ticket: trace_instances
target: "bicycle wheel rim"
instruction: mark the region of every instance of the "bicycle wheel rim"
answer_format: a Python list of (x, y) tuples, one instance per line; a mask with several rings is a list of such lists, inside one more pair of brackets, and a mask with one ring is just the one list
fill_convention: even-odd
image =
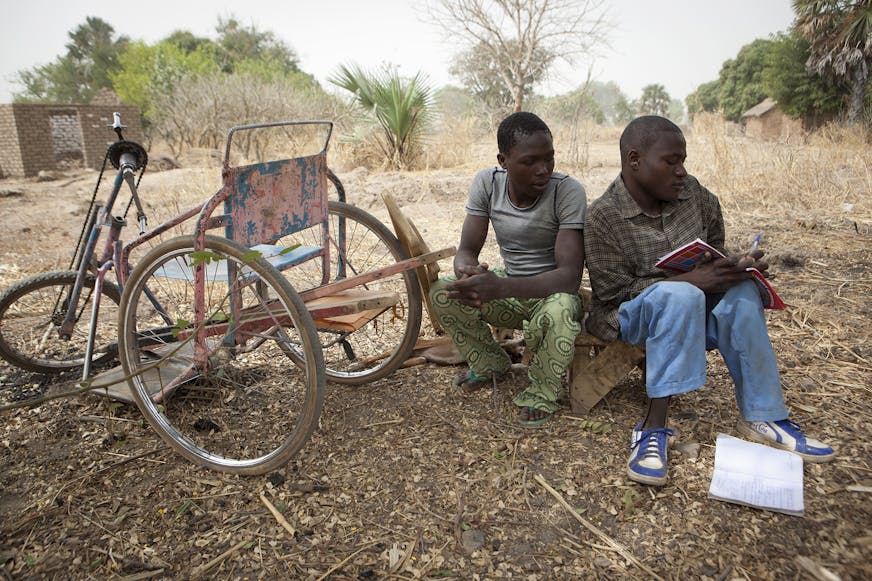
[[(315, 321), (324, 357), (328, 380), (343, 384), (362, 385), (388, 376), (404, 363), (413, 349), (420, 330), (422, 311), (421, 293), (414, 269), (381, 278), (356, 288), (396, 293), (397, 304), (374, 316), (370, 315), (366, 323), (356, 330), (344, 330), (333, 321)], [(329, 204), (330, 222), (329, 226), (331, 262), (329, 282), (386, 267), (408, 258), (408, 253), (385, 225), (372, 215), (356, 207), (332, 200)], [(301, 290), (318, 287), (323, 281), (323, 270), (320, 260), (313, 260), (282, 272), (297, 290)], [(320, 231), (315, 228), (294, 235), (278, 242), (279, 245), (320, 245)]]
[[(131, 275), (122, 298), (119, 353), (133, 398), (151, 425), (171, 447), (194, 463), (229, 473), (260, 474), (283, 465), (300, 450), (315, 429), (323, 400), (324, 378), (320, 349), (311, 319), (297, 293), (271, 265), (247, 255), (247, 250), (223, 238), (207, 237), (204, 251), (214, 256), (210, 264), (238, 270), (223, 281), (217, 270), (205, 280), (205, 296), (210, 325), (197, 324), (193, 310), (194, 280), (185, 270), (194, 255), (194, 236), (185, 236), (162, 243), (146, 255)], [(286, 342), (291, 342), (300, 359), (293, 361), (287, 357)], [(195, 346), (201, 338), (205, 349), (199, 352)], [(162, 315), (155, 309), (154, 299), (161, 305)]]
[[(85, 277), (70, 338), (61, 338), (58, 332), (66, 312), (67, 299), (78, 275), (72, 271), (59, 271), (39, 274), (23, 280), (6, 290), (0, 297), (0, 356), (19, 368), (40, 373), (59, 373), (83, 367), (93, 304), (93, 294), (96, 280), (91, 274)], [(98, 366), (113, 358), (117, 349), (117, 309), (121, 294), (114, 284), (104, 281), (95, 337), (95, 355), (92, 362)]]

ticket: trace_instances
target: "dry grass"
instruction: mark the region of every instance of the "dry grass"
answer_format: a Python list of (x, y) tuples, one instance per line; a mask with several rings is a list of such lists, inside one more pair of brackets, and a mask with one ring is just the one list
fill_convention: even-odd
[[(390, 378), (358, 389), (330, 385), (318, 432), (287, 468), (268, 478), (229, 477), (197, 469), (163, 448), (136, 411), (92, 396), (57, 401), (5, 415), (0, 440), (0, 567), (12, 578), (162, 578), (413, 579), (650, 579), (767, 579), (808, 579), (817, 566), (816, 578), (867, 579), (872, 577), (869, 492), (872, 488), (872, 446), (868, 439), (872, 377), (872, 195), (869, 148), (831, 128), (796, 145), (749, 142), (716, 119), (688, 131), (689, 167), (722, 200), (728, 225), (728, 247), (741, 248), (762, 230), (776, 286), (789, 307), (769, 315), (771, 334), (781, 367), (786, 397), (795, 419), (838, 449), (833, 464), (805, 466), (805, 519), (708, 500), (716, 434), (731, 431), (737, 417), (730, 379), (721, 361), (712, 353), (706, 387), (675, 399), (670, 420), (681, 443), (699, 451), (671, 455), (669, 485), (660, 489), (634, 485), (623, 476), (629, 432), (645, 409), (639, 375), (631, 375), (584, 419), (612, 429), (598, 432), (564, 412), (538, 432), (517, 427), (510, 396), (524, 385), (524, 375), (513, 376), (493, 390), (460, 397), (448, 387), (456, 368), (429, 365), (403, 369)], [(493, 163), (495, 145), (458, 129), (430, 157), (458, 167), (414, 172), (367, 172), (337, 154), (330, 159), (346, 185), (350, 201), (387, 220), (379, 195), (391, 192), (433, 248), (456, 244), (469, 180), (478, 168)], [(24, 193), (0, 200), (0, 287), (47, 267), (45, 255), (66, 250), (93, 174), (83, 174), (81, 184), (10, 184)], [(218, 188), (218, 164), (145, 176), (143, 187), (150, 213), (168, 215)], [(579, 175), (593, 199), (617, 174), (617, 132), (593, 130), (577, 137), (589, 149), (586, 164), (573, 169), (568, 133), (556, 127), (558, 168)], [(0, 365), (1, 398), (8, 401), (68, 387), (74, 377), (47, 378)], [(47, 252), (32, 254), (34, 233)], [(489, 243), (486, 254), (495, 261), (495, 247)], [(283, 514), (279, 520), (263, 499)]]
[(474, 169), (481, 158), (487, 158), (489, 155), (495, 164), (495, 155), (491, 154), (488, 147), (491, 135), (487, 133), (478, 120), (468, 117), (461, 117), (456, 119), (446, 119), (440, 127), (439, 131), (427, 139), (425, 150), (420, 161), (420, 167), (425, 170), (449, 168), (467, 168)]
[(857, 130), (828, 126), (808, 138), (804, 144), (753, 141), (740, 136), (731, 136), (728, 123), (717, 117), (701, 116), (690, 132), (688, 169), (719, 196), (724, 207), (730, 209), (753, 208), (773, 214), (784, 214), (798, 218), (810, 212), (832, 214), (857, 212), (861, 215), (870, 211), (868, 194), (872, 189), (872, 152)]

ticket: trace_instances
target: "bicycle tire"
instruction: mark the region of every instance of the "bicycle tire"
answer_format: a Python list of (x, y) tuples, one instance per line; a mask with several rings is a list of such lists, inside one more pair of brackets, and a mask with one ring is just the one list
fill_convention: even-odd
[[(65, 315), (65, 298), (76, 281), (77, 273), (73, 271), (53, 271), (32, 276), (11, 286), (0, 295), (0, 356), (10, 363), (24, 370), (48, 374), (55, 374), (83, 367), (92, 305), (92, 293), (97, 279), (91, 274), (86, 275), (73, 334), (69, 339), (62, 339), (57, 331)], [(104, 280), (95, 344), (101, 353), (93, 359), (93, 365), (102, 365), (113, 359), (117, 350), (117, 307), (120, 302), (121, 293), (116, 285)], [(115, 308), (106, 308), (113, 304)]]
[[(325, 362), (327, 379), (340, 384), (363, 385), (391, 375), (407, 360), (417, 340), (422, 320), (422, 297), (415, 270), (411, 269), (364, 285), (365, 289), (392, 291), (398, 295), (399, 301), (394, 307), (382, 312), (359, 329), (351, 331), (327, 330), (316, 321)], [(329, 201), (331, 247), (331, 262), (329, 282), (385, 267), (408, 258), (408, 253), (395, 236), (380, 220), (362, 209), (342, 202)], [(319, 286), (322, 281), (322, 269), (320, 260), (313, 260), (283, 271), (294, 287), (301, 290)], [(283, 239), (278, 244), (320, 245), (320, 229), (314, 228)], [(344, 253), (337, 252), (338, 230), (341, 218), (346, 222), (346, 249)], [(339, 263), (344, 259), (346, 270), (343, 274)]]
[[(236, 274), (222, 280), (217, 272), (208, 275), (204, 287), (210, 324), (197, 326), (193, 312), (194, 280), (185, 270), (196, 256), (194, 236), (181, 236), (161, 243), (146, 254), (132, 272), (122, 294), (119, 324), (119, 355), (133, 398), (149, 423), (172, 449), (196, 464), (233, 474), (260, 474), (283, 466), (307, 443), (317, 425), (324, 398), (325, 381), (321, 351), (312, 319), (302, 300), (286, 279), (270, 264), (228, 239), (207, 235), (203, 255), (210, 264), (223, 266), (228, 273), (232, 264)], [(184, 334), (196, 339), (202, 330), (208, 353), (208, 364), (200, 366), (194, 363), (193, 344)], [(156, 394), (182, 378), (186, 381), (161, 402)], [(238, 292), (239, 311), (231, 307), (231, 287)], [(295, 362), (287, 358), (287, 342), (294, 342)], [(166, 278), (175, 266), (181, 278)], [(242, 345), (232, 338), (244, 337)], [(162, 315), (154, 301), (161, 304)]]

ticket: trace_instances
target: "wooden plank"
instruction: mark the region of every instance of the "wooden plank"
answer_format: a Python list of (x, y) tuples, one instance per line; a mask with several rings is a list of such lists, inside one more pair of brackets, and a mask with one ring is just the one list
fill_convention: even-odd
[(416, 257), (404, 260), (383, 268), (367, 272), (351, 277), (339, 280), (298, 293), (305, 302), (327, 296), (395, 274), (452, 256), (456, 253), (456, 247), (449, 247), (444, 249), (432, 252)]
[(397, 304), (399, 300), (397, 293), (385, 291), (360, 289), (352, 289), (312, 300), (305, 304), (313, 319), (318, 320), (342, 319), (355, 320), (364, 312), (380, 312)]
[(644, 359), (644, 351), (637, 346), (620, 341), (614, 341), (604, 348), (595, 356), (591, 357), (588, 352), (582, 351), (576, 353), (576, 359), (573, 363), (573, 379), (570, 386), (570, 402), (573, 413), (587, 413), (623, 378)]
[[(398, 303), (399, 297), (395, 292), (363, 289), (350, 289), (332, 295), (307, 301), (306, 305), (313, 319), (324, 319), (349, 315), (355, 317), (355, 313), (370, 312), (370, 319), (378, 313)], [(258, 305), (244, 309), (240, 314), (237, 330), (250, 334), (270, 329), (278, 322), (284, 325), (291, 324), (285, 315), (285, 307), (275, 299), (264, 305)], [(205, 328), (206, 337), (228, 333), (229, 322), (214, 322)], [(189, 328), (178, 333), (178, 340), (184, 340), (188, 338), (193, 330)]]
[[(189, 343), (180, 346), (178, 343), (170, 343), (166, 345), (148, 349), (157, 356), (177, 350), (174, 356), (161, 362), (161, 366), (150, 369), (144, 373), (148, 385), (158, 388), (162, 385), (166, 385), (190, 368), (193, 357), (193, 343)], [(92, 393), (99, 395), (105, 395), (113, 399), (132, 404), (136, 404), (129, 388), (123, 368), (120, 365), (96, 375), (93, 383), (112, 383), (106, 389), (95, 389)], [(153, 396), (161, 390), (155, 389), (150, 395)]]
[(319, 330), (330, 330), (340, 332), (353, 332), (361, 328), (383, 312), (384, 308), (378, 309), (371, 309), (348, 314), (314, 319), (315, 327)]
[(376, 290), (352, 289), (331, 296), (318, 298), (306, 303), (318, 329), (349, 332), (355, 331), (389, 308), (399, 303), (399, 297), (396, 293)]
[[(314, 320), (324, 322), (320, 328), (351, 331), (355, 330), (382, 312), (398, 303), (400, 298), (395, 292), (359, 289), (350, 289), (332, 295), (311, 300), (306, 303), (307, 309)], [(285, 315), (285, 308), (275, 299), (267, 304), (268, 311), (261, 305), (243, 310), (240, 316), (237, 331), (252, 334), (270, 329), (277, 323), (287, 326), (291, 322)], [(228, 323), (215, 323), (207, 326), (205, 330), (206, 336), (220, 335), (228, 332)], [(187, 338), (191, 331), (187, 330), (178, 334), (180, 340)], [(331, 326), (333, 319), (337, 327)], [(341, 319), (348, 316), (346, 322)]]

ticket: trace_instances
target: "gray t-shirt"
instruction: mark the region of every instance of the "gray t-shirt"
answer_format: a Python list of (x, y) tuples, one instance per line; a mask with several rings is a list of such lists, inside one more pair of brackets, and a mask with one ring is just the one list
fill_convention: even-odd
[(466, 214), (490, 218), (507, 274), (511, 276), (530, 276), (556, 269), (555, 242), (559, 228), (583, 230), (586, 212), (586, 194), (584, 188), (576, 179), (554, 171), (546, 189), (534, 204), (525, 208), (519, 208), (512, 203), (508, 193), (507, 172), (499, 167), (481, 170), (473, 179), (466, 208)]

